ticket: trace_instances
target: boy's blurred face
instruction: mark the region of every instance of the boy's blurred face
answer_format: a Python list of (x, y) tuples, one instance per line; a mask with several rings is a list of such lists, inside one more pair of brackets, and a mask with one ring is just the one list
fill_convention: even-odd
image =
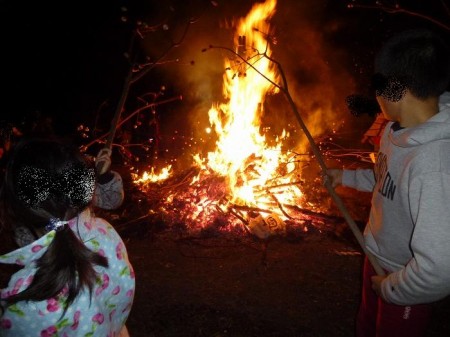
[(398, 102), (393, 102), (387, 99), (382, 96), (376, 96), (377, 101), (383, 114), (386, 119), (393, 121), (398, 121), (398, 115), (397, 110)]
[(376, 73), (372, 76), (371, 85), (372, 88), (375, 92), (376, 96), (381, 96), (386, 99), (395, 102), (401, 100), (406, 91), (407, 88), (405, 84), (405, 81), (395, 76), (387, 76), (380, 73)]
[(371, 85), (375, 93), (377, 101), (385, 118), (392, 121), (399, 121), (399, 109), (400, 105), (399, 102), (401, 102), (407, 90), (406, 86), (402, 80), (394, 76), (386, 76), (380, 73), (375, 73), (372, 77), (372, 81)]

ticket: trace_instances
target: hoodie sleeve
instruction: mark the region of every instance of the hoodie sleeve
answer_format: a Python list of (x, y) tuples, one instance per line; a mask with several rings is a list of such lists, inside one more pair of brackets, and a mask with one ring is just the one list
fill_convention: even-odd
[(433, 302), (441, 299), (450, 294), (450, 209), (449, 205), (450, 199), (450, 173), (435, 172), (422, 175), (414, 179), (410, 186), (410, 210), (414, 228), (413, 234), (411, 238), (411, 248), (413, 257), (404, 268), (389, 275), (382, 283), (382, 297), (389, 302), (401, 305), (408, 305)]
[(375, 184), (375, 180), (374, 173), (372, 169), (367, 169), (347, 170), (343, 169), (342, 185), (356, 189), (360, 191), (367, 192), (372, 192)]

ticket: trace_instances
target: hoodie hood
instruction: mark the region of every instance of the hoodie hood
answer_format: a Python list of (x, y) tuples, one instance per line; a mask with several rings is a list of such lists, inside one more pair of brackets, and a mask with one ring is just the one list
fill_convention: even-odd
[(434, 141), (447, 139), (450, 140), (450, 92), (447, 92), (440, 96), (439, 105), (439, 113), (435, 115), (425, 122), (417, 126), (409, 128), (402, 129), (395, 132), (391, 131), (392, 122), (387, 127), (388, 132), (390, 132), (389, 137), (390, 141), (397, 146), (404, 147), (412, 147), (428, 143)]

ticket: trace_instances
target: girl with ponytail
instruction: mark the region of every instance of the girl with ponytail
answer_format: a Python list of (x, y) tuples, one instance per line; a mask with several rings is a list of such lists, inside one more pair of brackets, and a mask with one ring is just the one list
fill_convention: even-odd
[(125, 324), (133, 302), (135, 284), (133, 270), (128, 260), (126, 249), (122, 239), (109, 223), (103, 219), (94, 217), (89, 208), (96, 184), (94, 170), (75, 147), (53, 140), (25, 140), (17, 145), (8, 161), (1, 193), (1, 217), (4, 234), (14, 233), (16, 228), (27, 228), (38, 240), (0, 257), (0, 263), (18, 264), (22, 268), (11, 277), (7, 288), (1, 290), (0, 335), (5, 337), (88, 336), (129, 336)]

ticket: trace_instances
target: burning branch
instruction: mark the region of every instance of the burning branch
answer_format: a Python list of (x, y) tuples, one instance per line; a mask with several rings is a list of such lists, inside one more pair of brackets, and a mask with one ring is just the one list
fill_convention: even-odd
[(283, 207), (283, 206), (273, 193), (271, 193), (269, 192), (270, 197), (275, 201), (278, 206), (278, 207), (284, 216), (289, 219), (294, 219), (288, 214), (287, 214)]
[(265, 187), (264, 189), (268, 191), (272, 189), (276, 189), (276, 188), (292, 186), (298, 185), (302, 184), (302, 181), (294, 181), (292, 182), (286, 183), (273, 185)]

